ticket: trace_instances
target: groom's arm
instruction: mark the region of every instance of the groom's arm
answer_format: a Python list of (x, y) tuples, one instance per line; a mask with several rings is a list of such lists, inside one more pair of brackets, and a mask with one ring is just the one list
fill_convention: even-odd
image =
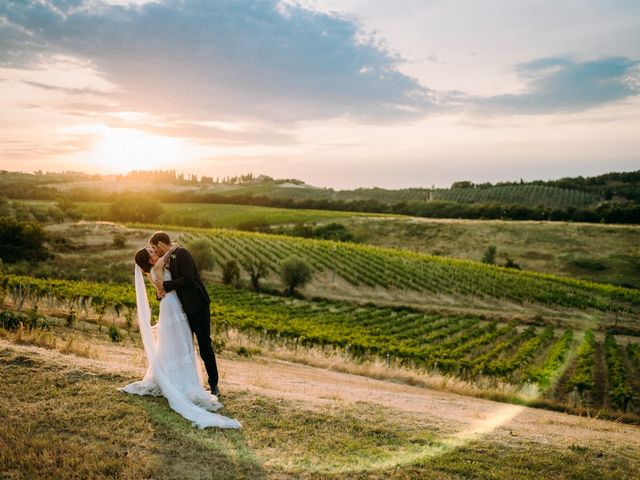
[(176, 261), (180, 263), (181, 276), (164, 282), (163, 283), (164, 290), (168, 292), (196, 286), (195, 277), (196, 267), (194, 259), (188, 250), (184, 249), (179, 249), (176, 253)]

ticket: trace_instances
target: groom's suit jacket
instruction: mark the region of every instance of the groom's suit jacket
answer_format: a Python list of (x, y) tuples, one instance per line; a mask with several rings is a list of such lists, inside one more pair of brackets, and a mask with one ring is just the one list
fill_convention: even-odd
[(186, 314), (192, 314), (209, 307), (210, 299), (192, 255), (188, 250), (182, 247), (178, 247), (170, 257), (169, 266), (169, 270), (173, 280), (164, 281), (163, 285), (166, 292), (175, 290)]

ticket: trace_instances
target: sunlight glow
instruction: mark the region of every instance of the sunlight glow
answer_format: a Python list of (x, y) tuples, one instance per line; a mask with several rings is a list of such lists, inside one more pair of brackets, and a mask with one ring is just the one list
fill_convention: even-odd
[(184, 159), (183, 143), (180, 139), (156, 135), (151, 135), (141, 130), (124, 128), (125, 129), (114, 129), (104, 125), (96, 125), (72, 130), (76, 133), (81, 133), (96, 136), (92, 148), (82, 154), (85, 164), (95, 170), (107, 173), (125, 173), (132, 170), (150, 170), (175, 168), (177, 163)]
[[(417, 447), (413, 451), (403, 450), (390, 457), (380, 458), (357, 465), (323, 466), (310, 470), (318, 472), (335, 474), (340, 473), (360, 473), (370, 471), (383, 471), (418, 462), (425, 462), (432, 458), (450, 453), (483, 437), (491, 434), (514, 418), (526, 408), (522, 406), (507, 404), (479, 418), (468, 427), (447, 437), (437, 440), (432, 444)], [(308, 470), (292, 470), (297, 473), (308, 472)]]

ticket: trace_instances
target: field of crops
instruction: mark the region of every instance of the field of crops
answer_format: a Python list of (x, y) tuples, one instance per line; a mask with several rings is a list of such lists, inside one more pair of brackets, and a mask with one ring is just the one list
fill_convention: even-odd
[[(223, 286), (211, 286), (214, 314), (219, 329), (228, 326), (260, 336), (276, 337), (297, 345), (315, 345), (339, 347), (358, 357), (370, 355), (387, 356), (396, 362), (434, 370), (466, 379), (492, 378), (519, 385), (529, 382), (537, 384), (543, 396), (565, 405), (608, 409), (614, 411), (640, 413), (640, 343), (626, 339), (619, 341), (610, 333), (598, 341), (592, 331), (554, 330), (548, 327), (520, 326), (514, 323), (498, 323), (471, 316), (450, 316), (432, 315), (405, 308), (386, 308), (331, 301), (308, 301), (258, 294)], [(601, 372), (594, 366), (604, 362), (604, 368)]]
[(403, 250), (348, 243), (212, 229), (190, 229), (181, 236), (182, 243), (188, 243), (197, 238), (208, 238), (219, 261), (249, 257), (263, 259), (274, 273), (279, 271), (280, 262), (290, 255), (296, 255), (308, 262), (316, 273), (326, 272), (330, 276), (340, 277), (353, 286), (378, 287), (389, 289), (411, 290), (431, 295), (443, 295), (472, 300), (480, 299), (489, 302), (506, 301), (524, 304), (537, 304), (556, 309), (574, 308), (583, 310), (590, 309), (601, 312), (636, 312), (640, 304), (640, 292), (636, 290), (536, 273), (503, 268), (470, 261), (432, 256)]
[[(387, 357), (393, 364), (431, 370), (469, 380), (493, 379), (517, 385), (536, 383), (543, 395), (562, 405), (594, 408), (640, 415), (640, 347), (637, 341), (621, 340), (609, 334), (598, 340), (592, 331), (581, 332), (497, 322), (469, 315), (446, 316), (426, 313), (404, 307), (383, 307), (328, 300), (310, 301), (257, 293), (213, 283), (210, 287), (215, 335), (221, 335), (228, 327), (241, 331), (258, 341), (276, 339), (294, 348), (317, 346), (339, 349), (356, 358)], [(102, 321), (122, 323), (124, 317), (130, 322), (134, 307), (133, 286), (37, 279), (29, 277), (0, 276), (0, 285), (5, 298), (10, 298), (15, 308), (35, 305), (90, 316), (96, 315)]]
[[(640, 415), (640, 343), (636, 340), (617, 340), (611, 333), (598, 340), (592, 331), (555, 330), (549, 327), (520, 326), (515, 323), (499, 323), (472, 316), (446, 316), (429, 314), (405, 308), (387, 308), (332, 301), (308, 301), (258, 294), (223, 286), (212, 285), (210, 290), (213, 301), (212, 309), (219, 329), (232, 327), (259, 337), (275, 337), (295, 346), (314, 345), (339, 347), (355, 357), (380, 356), (402, 365), (431, 369), (468, 380), (483, 378), (499, 380), (518, 385), (536, 383), (543, 399), (553, 399), (552, 404), (570, 407), (601, 409)], [(603, 363), (602, 371), (595, 367)]]

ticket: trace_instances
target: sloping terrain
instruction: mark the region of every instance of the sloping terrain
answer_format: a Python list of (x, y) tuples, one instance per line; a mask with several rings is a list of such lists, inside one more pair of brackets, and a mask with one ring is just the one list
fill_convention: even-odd
[(500, 403), (288, 363), (264, 357), (246, 360), (229, 355), (219, 359), (226, 414), (238, 418), (245, 428), (240, 432), (198, 431), (170, 410), (162, 398), (132, 397), (119, 393), (115, 388), (144, 375), (144, 357), (140, 347), (95, 344), (94, 360), (31, 346), (17, 345), (0, 339), (0, 412), (4, 420), (0, 428), (0, 475), (4, 478), (57, 477), (182, 478), (593, 478), (634, 478), (640, 467), (640, 430), (635, 426)]

